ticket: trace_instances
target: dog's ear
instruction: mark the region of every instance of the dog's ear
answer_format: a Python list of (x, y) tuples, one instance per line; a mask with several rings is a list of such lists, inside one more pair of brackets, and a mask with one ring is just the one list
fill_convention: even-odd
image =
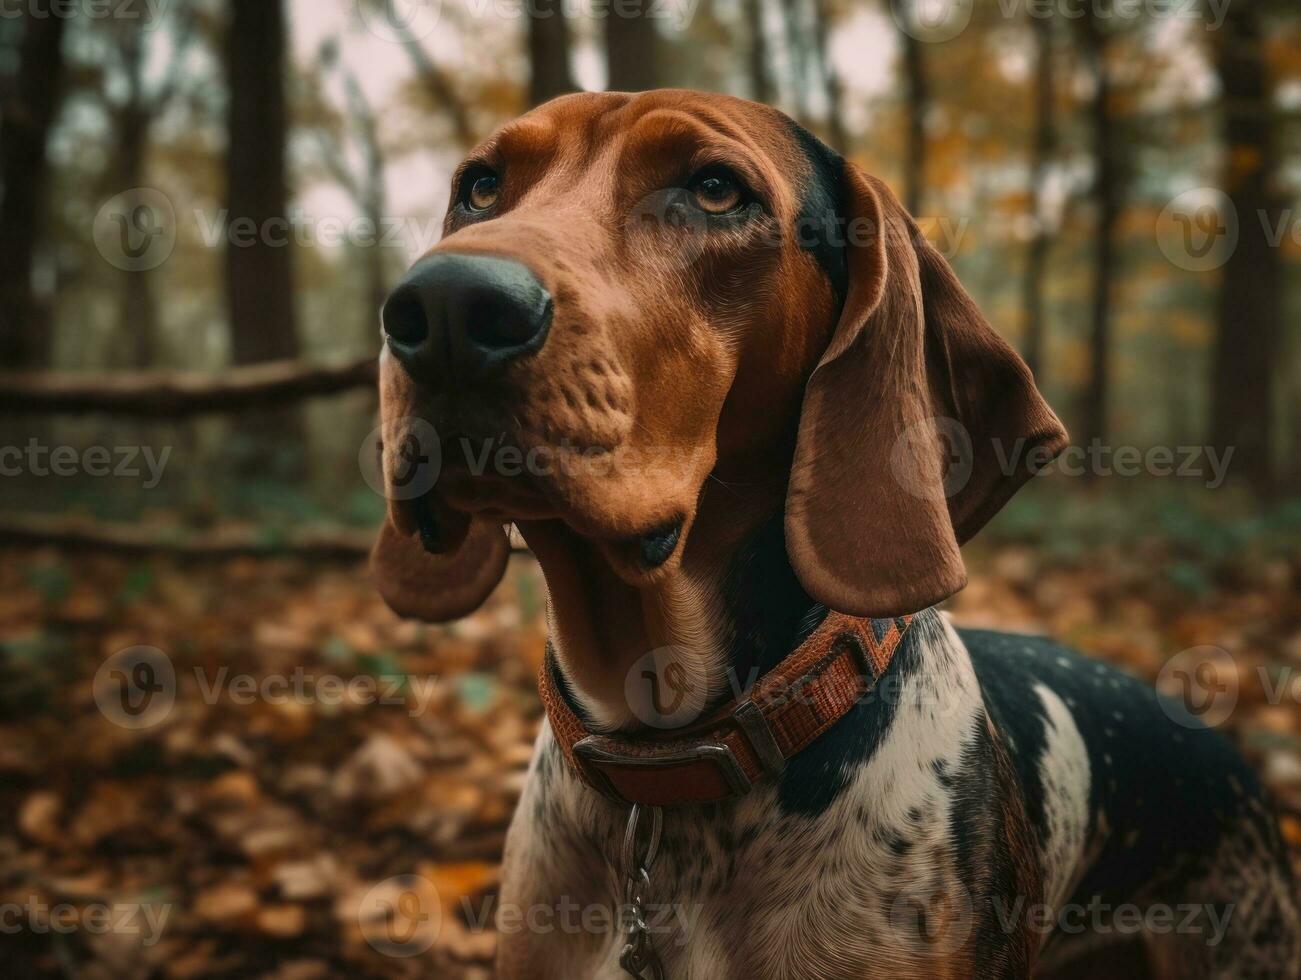
[(960, 590), (967, 580), (958, 546), (976, 533), (1027, 479), (1064, 447), (1067, 433), (1038, 392), (1026, 364), (989, 326), (940, 253), (931, 246), (885, 185), (847, 162), (844, 173), (849, 284), (840, 320), (806, 388), (786, 507), (786, 537), (793, 568), (808, 593), (834, 610), (861, 616), (894, 616), (918, 611)]
[(435, 490), (439, 457), (438, 437), (418, 408), (419, 395), (402, 368), (385, 353), (380, 361), (380, 466), (388, 500), (387, 516), (371, 555), (371, 572), (382, 598), (399, 615), (440, 623), (468, 615), (481, 605), (503, 577), (510, 554), (509, 540), (502, 525), (454, 511), (442, 504)]

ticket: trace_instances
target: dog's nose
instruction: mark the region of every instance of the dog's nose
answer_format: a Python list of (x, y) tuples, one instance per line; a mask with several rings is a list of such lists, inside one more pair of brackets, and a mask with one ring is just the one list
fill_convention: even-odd
[(527, 267), (516, 261), (496, 257), (444, 254), (427, 258), (412, 268), (386, 301), (382, 313), (383, 328), (391, 350), (417, 381), (436, 381), (444, 374), (451, 380), (481, 376), (539, 349), (545, 340), (552, 316), (552, 296)]

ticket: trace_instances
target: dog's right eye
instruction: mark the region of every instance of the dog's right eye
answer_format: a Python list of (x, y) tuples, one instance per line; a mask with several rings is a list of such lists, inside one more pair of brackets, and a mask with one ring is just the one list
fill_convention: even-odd
[(462, 180), (460, 198), (463, 205), (471, 212), (479, 213), (489, 210), (496, 204), (500, 194), (500, 178), (485, 167), (476, 167), (467, 173)]

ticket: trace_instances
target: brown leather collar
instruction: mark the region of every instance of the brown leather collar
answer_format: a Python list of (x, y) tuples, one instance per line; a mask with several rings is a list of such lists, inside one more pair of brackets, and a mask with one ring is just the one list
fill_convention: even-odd
[(761, 776), (780, 774), (787, 761), (843, 717), (882, 677), (913, 618), (861, 620), (832, 612), (804, 643), (760, 679), (747, 694), (691, 728), (659, 736), (617, 737), (589, 732), (561, 692), (555, 660), (549, 648), (539, 676), (540, 694), (554, 735), (571, 767), (588, 785), (610, 797), (627, 803), (660, 806), (724, 802), (744, 795)]

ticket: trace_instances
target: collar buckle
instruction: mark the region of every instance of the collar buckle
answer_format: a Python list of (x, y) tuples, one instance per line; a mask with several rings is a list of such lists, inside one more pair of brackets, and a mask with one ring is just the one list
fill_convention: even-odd
[[(630, 804), (672, 805), (683, 803), (724, 802), (739, 798), (750, 791), (752, 784), (730, 746), (722, 742), (708, 742), (657, 753), (633, 754), (617, 751), (617, 744), (599, 735), (589, 735), (574, 744), (573, 753), (593, 785), (615, 800)], [(678, 769), (680, 778), (670, 781), (642, 778), (647, 775)], [(666, 788), (671, 789), (674, 797), (656, 801), (649, 798)], [(634, 788), (633, 798), (623, 790)]]

